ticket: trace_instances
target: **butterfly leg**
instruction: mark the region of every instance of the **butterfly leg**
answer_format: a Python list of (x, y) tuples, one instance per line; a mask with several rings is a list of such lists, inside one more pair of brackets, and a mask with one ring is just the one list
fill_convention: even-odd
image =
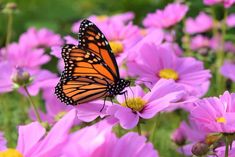
[(107, 97), (104, 98), (104, 103), (100, 111), (101, 112), (102, 112), (105, 106), (105, 104)]

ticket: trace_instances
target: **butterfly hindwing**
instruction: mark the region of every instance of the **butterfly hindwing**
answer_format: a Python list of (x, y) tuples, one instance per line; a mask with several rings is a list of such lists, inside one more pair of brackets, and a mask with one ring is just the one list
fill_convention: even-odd
[(57, 84), (56, 89), (56, 94), (61, 101), (67, 104), (75, 105), (91, 101), (99, 98), (104, 97), (107, 95), (107, 81), (104, 79), (99, 78), (95, 77), (86, 77), (83, 76), (79, 77), (72, 77), (62, 80)]
[(119, 71), (114, 54), (113, 54), (109, 44), (106, 38), (102, 32), (97, 27), (97, 26), (88, 20), (83, 20), (80, 26), (79, 33), (79, 45), (89, 51), (95, 54), (104, 60), (110, 70), (116, 78), (117, 79), (119, 79)]

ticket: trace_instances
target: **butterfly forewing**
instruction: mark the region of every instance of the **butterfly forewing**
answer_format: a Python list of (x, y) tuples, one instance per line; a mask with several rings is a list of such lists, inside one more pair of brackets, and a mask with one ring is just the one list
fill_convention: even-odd
[(114, 54), (113, 54), (109, 44), (103, 33), (91, 22), (88, 20), (83, 20), (80, 26), (79, 35), (79, 42), (80, 46), (102, 58), (108, 67), (110, 71), (114, 76), (117, 80), (120, 77), (119, 74), (118, 66), (117, 65)]

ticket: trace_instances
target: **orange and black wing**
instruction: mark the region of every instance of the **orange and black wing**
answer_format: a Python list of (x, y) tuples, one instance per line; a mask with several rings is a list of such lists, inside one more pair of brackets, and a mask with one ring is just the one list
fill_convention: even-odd
[(94, 54), (102, 59), (107, 66), (107, 68), (110, 72), (116, 79), (116, 80), (120, 79), (119, 71), (114, 54), (113, 54), (110, 46), (105, 36), (104, 35), (95, 24), (90, 21), (85, 19), (81, 23), (79, 31), (79, 47), (83, 47), (86, 50)]
[(57, 84), (55, 93), (60, 100), (65, 103), (74, 105), (87, 102), (101, 98), (102, 98), (108, 95), (108, 86), (115, 83), (115, 79), (108, 69), (107, 65), (104, 63), (103, 59), (88, 51), (84, 50), (84, 49), (74, 45), (65, 45), (62, 49), (62, 56), (65, 62), (65, 69), (63, 72), (59, 83)]

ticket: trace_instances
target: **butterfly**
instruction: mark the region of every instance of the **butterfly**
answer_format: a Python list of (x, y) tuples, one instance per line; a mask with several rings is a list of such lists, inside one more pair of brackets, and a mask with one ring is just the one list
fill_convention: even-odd
[(62, 57), (64, 61), (65, 65), (65, 69), (62, 73), (59, 83), (55, 86), (55, 93), (60, 100), (68, 105), (68, 104), (75, 105), (88, 102), (102, 98), (113, 98), (117, 95), (122, 94), (126, 95), (124, 89), (130, 85), (130, 81), (120, 78), (119, 70), (117, 64), (115, 57), (107, 40), (103, 33), (99, 29), (95, 24), (90, 21), (85, 19), (81, 22), (79, 31), (78, 36), (79, 34), (78, 45), (66, 44), (62, 49)]

